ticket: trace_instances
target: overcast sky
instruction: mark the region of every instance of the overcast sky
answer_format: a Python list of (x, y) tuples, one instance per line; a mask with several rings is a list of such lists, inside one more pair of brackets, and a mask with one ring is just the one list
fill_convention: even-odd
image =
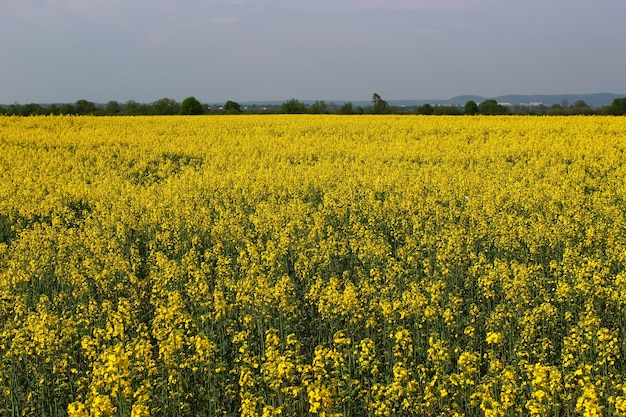
[(605, 92), (626, 93), (626, 0), (221, 0), (0, 0), (0, 103), (73, 102), (80, 99), (104, 103), (110, 100), (148, 102), (167, 97), (180, 101), (192, 95), (204, 102), (267, 100), (369, 100), (375, 91), (384, 99), (445, 99), (456, 95), (473, 94), (489, 97), (506, 94), (545, 94)]

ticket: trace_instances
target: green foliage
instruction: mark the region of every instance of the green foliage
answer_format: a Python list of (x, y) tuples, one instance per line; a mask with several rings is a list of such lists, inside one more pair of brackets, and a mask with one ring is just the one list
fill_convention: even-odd
[(385, 114), (390, 112), (390, 109), (388, 103), (380, 97), (380, 95), (376, 93), (374, 93), (372, 97), (372, 113), (377, 114)]
[(578, 100), (568, 110), (568, 114), (577, 115), (593, 114), (593, 111), (589, 106), (584, 100)]
[(69, 103), (65, 104), (62, 104), (59, 108), (59, 114), (66, 115), (72, 114), (76, 114), (75, 106), (73, 104)]
[(106, 106), (104, 110), (104, 114), (109, 116), (118, 114), (121, 110), (121, 108), (120, 104), (116, 101), (109, 101)]
[(180, 113), (180, 106), (175, 100), (168, 98), (163, 98), (158, 100), (152, 104), (152, 114), (159, 115), (174, 115)]
[(343, 104), (337, 111), (338, 114), (354, 114), (355, 112), (354, 108), (353, 110), (353, 105), (351, 102), (347, 102)]
[(41, 105), (35, 103), (31, 103), (23, 105), (19, 103), (14, 103), (5, 110), (5, 114), (10, 115), (18, 115), (22, 116), (37, 115), (43, 115), (47, 114), (46, 108)]
[(224, 108), (224, 113), (229, 114), (237, 114), (242, 112), (240, 104), (234, 101), (228, 100), (224, 105), (223, 110)]
[(320, 114), (329, 113), (329, 110), (327, 104), (323, 100), (321, 101), (317, 101), (312, 104), (310, 108), (310, 113), (316, 114)]
[(96, 112), (96, 108), (95, 103), (83, 99), (79, 100), (75, 103), (75, 110), (76, 114), (81, 115), (88, 115), (93, 114)]
[(133, 100), (130, 100), (125, 103), (123, 113), (127, 115), (148, 115), (151, 111), (150, 107), (146, 104), (140, 104)]
[(474, 115), (478, 113), (478, 106), (476, 102), (472, 100), (470, 100), (465, 103), (464, 110), (464, 114), (469, 115)]
[(613, 100), (612, 104), (609, 106), (608, 105), (607, 114), (614, 115), (626, 115), (626, 98), (617, 98)]
[(448, 105), (450, 106), (438, 106), (433, 109), (433, 115), (461, 115), (462, 111), (456, 106)]
[(418, 107), (417, 109), (417, 113), (420, 114), (425, 115), (429, 115), (433, 114), (434, 109), (433, 106), (427, 103), (423, 105)]
[(180, 115), (199, 115), (203, 114), (203, 109), (202, 105), (195, 97), (191, 96), (186, 98), (182, 103), (180, 109)]
[(281, 113), (292, 114), (299, 114), (306, 113), (306, 108), (305, 104), (301, 102), (294, 98), (292, 98), (286, 102), (281, 105), (280, 110)]
[(478, 113), (485, 115), (500, 115), (507, 114), (508, 110), (504, 105), (498, 104), (496, 100), (491, 99), (481, 102), (478, 106)]

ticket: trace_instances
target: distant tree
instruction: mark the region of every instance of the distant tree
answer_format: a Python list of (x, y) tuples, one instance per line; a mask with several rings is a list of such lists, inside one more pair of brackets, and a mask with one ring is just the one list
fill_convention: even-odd
[(382, 114), (389, 113), (389, 106), (387, 102), (381, 98), (379, 94), (375, 93), (374, 93), (372, 97), (372, 113), (377, 114)]
[(66, 115), (72, 114), (76, 114), (75, 106), (73, 104), (69, 103), (64, 103), (66, 104), (62, 104), (59, 108), (59, 114)]
[(615, 115), (626, 115), (626, 98), (617, 98), (613, 100), (612, 104), (606, 107), (605, 110), (606, 114)]
[(527, 105), (523, 104), (513, 104), (510, 109), (512, 114), (528, 114), (529, 112), (529, 108)]
[(8, 107), (7, 112), (8, 115), (13, 115), (26, 116), (33, 115), (37, 114), (40, 106), (33, 103), (23, 105), (16, 102)]
[(7, 109), (4, 105), (0, 105), (0, 114), (2, 115), (6, 115), (7, 113)]
[(353, 104), (351, 102), (347, 102), (342, 105), (341, 105), (337, 111), (338, 114), (354, 114), (355, 112), (353, 108)]
[(133, 100), (129, 100), (127, 101), (126, 101), (123, 107), (123, 113), (126, 115), (136, 115), (140, 114), (139, 112), (140, 104), (137, 102)]
[(225, 103), (223, 107), (224, 113), (231, 114), (237, 114), (242, 112), (240, 104), (234, 101), (229, 100)]
[(568, 114), (593, 114), (593, 111), (589, 105), (583, 100), (577, 100), (568, 110)]
[(180, 113), (180, 107), (178, 103), (174, 99), (168, 98), (161, 98), (153, 103), (152, 106), (151, 113), (157, 115), (174, 115)]
[(332, 102), (327, 105), (327, 109), (329, 113), (335, 113), (338, 111), (339, 107), (340, 106), (336, 104), (338, 103)]
[(10, 105), (9, 105), (7, 109), (6, 110), (6, 114), (9, 115), (22, 115), (22, 106), (20, 103), (16, 102)]
[(42, 115), (47, 114), (47, 109), (43, 106), (39, 104), (35, 103), (31, 103), (23, 105), (19, 103), (15, 103), (11, 105), (6, 109), (6, 114), (11, 115), (27, 116), (34, 115)]
[(139, 103), (133, 100), (128, 100), (125, 104), (123, 108), (123, 113), (126, 115), (146, 115), (150, 114), (151, 110), (150, 106), (146, 104)]
[(30, 103), (25, 106), (25, 110), (28, 115), (43, 115), (48, 114), (48, 112), (47, 108), (42, 105), (35, 103)]
[(561, 104), (554, 104), (550, 106), (550, 107), (546, 112), (547, 115), (562, 115), (564, 114), (564, 110)]
[(60, 111), (59, 107), (55, 104), (50, 104), (47, 108), (46, 110), (46, 114), (52, 115), (56, 115), (60, 114)]
[(105, 107), (104, 112), (105, 115), (115, 115), (121, 112), (120, 104), (117, 101), (109, 101)]
[(469, 115), (474, 115), (478, 113), (478, 106), (477, 104), (474, 100), (470, 100), (465, 103), (464, 110), (464, 114)]
[(94, 114), (96, 111), (96, 107), (95, 103), (82, 99), (75, 102), (75, 113), (79, 115), (87, 115)]
[(418, 114), (427, 115), (432, 115), (434, 110), (433, 106), (427, 103), (425, 103), (417, 108), (417, 112)]
[(328, 113), (328, 107), (324, 100), (320, 101), (318, 100), (313, 103), (310, 108), (310, 113), (317, 114), (321, 114)]
[(391, 113), (406, 114), (408, 114), (412, 108), (411, 106), (411, 108), (405, 105), (402, 105), (398, 106), (391, 106), (390, 109)]
[(438, 106), (434, 107), (432, 115), (459, 115), (463, 114), (460, 108), (456, 106), (452, 105), (447, 105), (443, 106)]
[(294, 98), (292, 98), (286, 102), (281, 105), (280, 110), (281, 113), (293, 114), (297, 114), (306, 113), (306, 108), (305, 104), (301, 102)]
[(504, 105), (498, 104), (496, 100), (491, 99), (481, 102), (478, 106), (478, 113), (485, 115), (498, 115), (507, 114), (508, 110)]
[(203, 114), (204, 110), (202, 105), (195, 97), (191, 96), (186, 98), (182, 103), (180, 109), (180, 114), (185, 115), (199, 115)]

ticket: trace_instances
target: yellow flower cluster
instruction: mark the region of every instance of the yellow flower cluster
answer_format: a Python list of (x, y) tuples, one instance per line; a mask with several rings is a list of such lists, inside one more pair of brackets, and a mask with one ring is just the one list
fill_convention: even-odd
[(0, 117), (0, 415), (134, 416), (406, 416), (626, 415), (626, 181), (626, 117), (430, 117), (410, 116), (248, 115), (232, 117)]

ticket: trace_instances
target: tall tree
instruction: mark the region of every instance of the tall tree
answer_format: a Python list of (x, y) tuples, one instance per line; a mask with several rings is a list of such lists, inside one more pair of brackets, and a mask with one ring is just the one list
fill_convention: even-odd
[(123, 110), (123, 113), (127, 115), (146, 115), (150, 113), (150, 107), (146, 104), (141, 104), (133, 100), (130, 100), (125, 103)]
[(95, 103), (82, 99), (75, 102), (75, 110), (76, 114), (81, 115), (86, 115), (95, 113), (96, 109)]
[(318, 100), (311, 105), (310, 109), (310, 113), (317, 114), (321, 114), (328, 113), (328, 107), (324, 100), (318, 101), (320, 100)]
[(474, 100), (470, 100), (465, 103), (464, 110), (464, 114), (469, 115), (474, 115), (478, 113), (478, 106), (477, 104)]
[(432, 115), (434, 111), (434, 110), (433, 106), (427, 103), (426, 103), (416, 109), (418, 114), (427, 115)]
[(74, 114), (76, 113), (75, 107), (73, 104), (69, 103), (64, 103), (66, 104), (62, 104), (59, 108), (59, 113), (63, 115)]
[(568, 110), (568, 114), (576, 115), (585, 114), (593, 114), (593, 111), (589, 105), (583, 100), (577, 100), (574, 104), (574, 105), (569, 107), (567, 110)]
[(306, 108), (305, 104), (301, 102), (294, 98), (293, 98), (282, 104), (280, 108), (280, 112), (290, 114), (297, 114), (306, 113)]
[(180, 114), (185, 115), (199, 115), (203, 114), (203, 109), (202, 104), (194, 97), (192, 96), (187, 98), (182, 102), (180, 110)]
[(224, 113), (231, 114), (237, 114), (242, 112), (240, 104), (234, 101), (228, 100), (224, 105), (223, 110), (224, 108)]
[(120, 104), (116, 101), (113, 100), (108, 102), (105, 108), (104, 113), (107, 115), (115, 115), (119, 113), (121, 109)]
[(381, 98), (379, 94), (375, 93), (374, 93), (372, 97), (373, 106), (372, 107), (372, 113), (379, 114), (389, 113), (389, 106), (387, 102)]
[(167, 98), (162, 98), (152, 103), (152, 113), (156, 115), (171, 115), (178, 114), (180, 110), (179, 104), (173, 99)]
[(351, 102), (347, 102), (342, 105), (341, 106), (337, 111), (338, 114), (354, 114), (353, 104)]
[(478, 113), (486, 115), (500, 115), (508, 113), (508, 109), (504, 106), (500, 104), (495, 100), (489, 99), (481, 102), (478, 106)]
[(626, 98), (615, 98), (612, 103), (607, 109), (607, 113), (613, 115), (626, 115)]

